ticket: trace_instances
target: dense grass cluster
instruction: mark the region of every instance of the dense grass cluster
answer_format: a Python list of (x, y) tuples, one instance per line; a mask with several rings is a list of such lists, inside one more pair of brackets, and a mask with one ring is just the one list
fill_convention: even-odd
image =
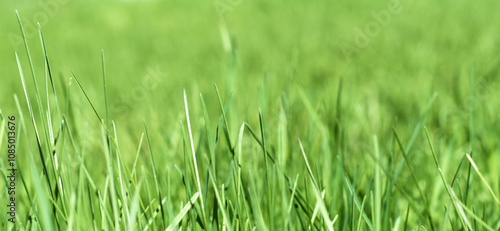
[[(241, 77), (254, 75), (240, 58), (236, 41), (225, 21), (219, 24), (226, 60), (223, 80), (207, 87), (193, 79), (191, 85), (177, 88), (162, 95), (160, 102), (149, 105), (148, 98), (128, 97), (118, 100), (122, 84), (107, 67), (109, 58), (102, 52), (100, 66), (87, 64), (86, 68), (99, 70), (99, 77), (83, 76), (77, 71), (67, 71), (53, 65), (40, 26), (35, 37), (29, 39), (18, 15), (23, 41), (22, 53), (14, 55), (20, 76), (8, 101), (0, 106), (0, 172), (5, 185), (0, 191), (2, 208), (0, 218), (1, 228), (7, 230), (453, 230), (500, 230), (500, 157), (499, 134), (498, 65), (473, 64), (452, 74), (454, 79), (417, 79), (399, 80), (393, 76), (384, 79), (380, 73), (373, 73), (374, 79), (325, 78), (329, 71), (328, 63), (304, 63), (313, 72), (307, 81), (298, 77), (302, 72), (299, 54), (291, 54), (290, 69), (267, 75), (255, 82)], [(16, 224), (10, 223), (4, 209), (8, 191), (5, 154), (8, 116), (17, 116), (17, 153)], [(142, 85), (150, 92), (165, 87), (165, 82), (181, 81), (165, 74), (160, 85)], [(369, 60), (370, 56), (361, 54), (351, 59), (351, 65)], [(418, 53), (411, 56), (411, 61), (426, 63)], [(414, 73), (418, 77), (428, 75), (428, 68)], [(348, 74), (369, 73), (361, 67)], [(243, 42), (251, 43), (252, 38), (242, 38)], [(413, 67), (405, 62), (400, 68)], [(285, 74), (284, 81), (275, 75)]]

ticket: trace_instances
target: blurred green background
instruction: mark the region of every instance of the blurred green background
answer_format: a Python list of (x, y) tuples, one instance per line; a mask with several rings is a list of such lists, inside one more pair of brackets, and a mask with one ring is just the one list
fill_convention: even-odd
[[(376, 35), (370, 38), (369, 44), (358, 53), (350, 56), (350, 63), (342, 51), (343, 43), (354, 45), (356, 27), (363, 30), (366, 24), (375, 20), (371, 13), (387, 9), (390, 1), (313, 1), (309, 3), (297, 1), (242, 1), (228, 9), (225, 15), (227, 28), (237, 50), (238, 71), (233, 91), (254, 91), (255, 86), (262, 84), (263, 77), (267, 74), (269, 81), (284, 82), (290, 76), (319, 92), (328, 92), (341, 76), (354, 85), (366, 86), (380, 92), (389, 88), (392, 92), (398, 89), (410, 90), (409, 94), (419, 94), (422, 90), (429, 91), (429, 86), (443, 87), (460, 80), (463, 75), (468, 75), (474, 61), (481, 72), (494, 75), (498, 66), (498, 17), (494, 11), (499, 4), (495, 1), (482, 4), (471, 4), (465, 1), (424, 2), (420, 1), (399, 1), (401, 12), (393, 15), (387, 26), (383, 26)], [(98, 86), (100, 73), (100, 51), (104, 48), (111, 90), (123, 93), (140, 83), (148, 68), (159, 66), (160, 70), (168, 74), (160, 89), (151, 93), (147, 98), (153, 106), (160, 106), (164, 99), (179, 98), (179, 94), (171, 91), (181, 86), (189, 88), (193, 85), (203, 87), (217, 82), (221, 88), (228, 88), (225, 78), (228, 57), (224, 52), (220, 29), (220, 18), (214, 6), (216, 1), (95, 1), (52, 0), (48, 1), (3, 1), (0, 15), (2, 32), (0, 39), (2, 87), (2, 98), (11, 97), (12, 92), (20, 89), (17, 67), (15, 63), (14, 51), (19, 52), (23, 63), (25, 55), (14, 9), (18, 9), (26, 28), (34, 59), (39, 60), (40, 46), (35, 24), (39, 20), (43, 29), (51, 62), (55, 73), (67, 77), (70, 70), (81, 78), (90, 91)]]
[[(474, 64), (478, 74), (476, 90), (482, 116), (488, 119), (482, 125), (486, 129), (499, 128), (495, 115), (498, 111), (499, 57), (499, 15), (495, 13), (500, 2), (492, 1), (475, 4), (465, 1), (309, 1), (260, 1), (256, 0), (224, 1), (86, 1), (51, 0), (47, 1), (2, 1), (0, 9), (1, 32), (0, 47), (1, 108), (6, 113), (16, 111), (12, 94), (17, 94), (22, 105), (26, 106), (14, 52), (18, 52), (28, 83), (32, 84), (28, 63), (15, 13), (17, 8), (24, 24), (36, 70), (39, 85), (44, 89), (42, 52), (36, 26), (37, 21), (41, 23), (54, 77), (59, 91), (63, 94), (72, 72), (78, 77), (99, 112), (104, 114), (101, 55), (104, 49), (112, 119), (126, 132), (132, 135), (129, 149), (135, 146), (145, 120), (157, 131), (169, 136), (183, 117), (182, 89), (186, 88), (189, 98), (194, 102), (195, 124), (201, 118), (198, 93), (203, 93), (210, 112), (218, 116), (219, 110), (213, 83), (218, 84), (224, 100), (233, 92), (232, 108), (234, 128), (243, 121), (258, 122), (257, 109), (268, 112), (271, 125), (275, 117), (272, 110), (280, 106), (282, 93), (289, 97), (291, 114), (295, 114), (293, 126), (299, 129), (297, 137), (308, 131), (308, 116), (303, 113), (296, 86), (303, 88), (314, 108), (327, 113), (334, 110), (338, 83), (343, 78), (345, 91), (345, 112), (352, 122), (350, 133), (353, 137), (390, 134), (393, 122), (397, 118), (403, 126), (410, 128), (434, 91), (440, 94), (430, 122), (448, 132), (460, 132), (466, 141), (467, 128), (456, 124), (466, 124), (469, 110), (469, 77)], [(74, 121), (82, 121), (96, 124), (88, 104), (74, 83), (71, 88)]]
[[(2, 1), (0, 9), (1, 32), (0, 43), (1, 108), (6, 113), (16, 111), (12, 94), (17, 94), (22, 105), (26, 106), (14, 52), (18, 52), (28, 83), (32, 84), (27, 59), (14, 10), (18, 9), (25, 27), (40, 86), (44, 86), (42, 52), (36, 26), (37, 21), (41, 23), (57, 88), (63, 94), (72, 72), (78, 77), (99, 112), (104, 113), (102, 82), (101, 50), (104, 50), (110, 97), (111, 117), (137, 140), (144, 120), (158, 131), (174, 130), (183, 116), (182, 88), (186, 89), (190, 99), (199, 104), (198, 93), (204, 93), (209, 111), (215, 114), (219, 111), (213, 84), (219, 85), (224, 100), (232, 92), (236, 127), (242, 120), (257, 122), (257, 109), (280, 107), (282, 93), (290, 97), (290, 113), (303, 112), (303, 105), (297, 103), (297, 85), (303, 88), (314, 107), (327, 112), (335, 107), (336, 91), (340, 77), (345, 81), (345, 111), (352, 120), (351, 134), (367, 136), (374, 133), (389, 134), (393, 122), (397, 117), (403, 126), (412, 123), (434, 91), (439, 93), (437, 110), (433, 111), (433, 123), (449, 132), (467, 134), (466, 127), (456, 125), (467, 122), (470, 72), (475, 64), (478, 77), (476, 90), (481, 107), (479, 115), (485, 117), (484, 129), (497, 128), (499, 72), (499, 16), (496, 12), (498, 1), (491, 1), (475, 4), (465, 1), (309, 1), (261, 1), (253, 0), (231, 1), (84, 1), (52, 0), (48, 1)], [(74, 83), (71, 88), (74, 121), (94, 122), (88, 104)], [(307, 131), (307, 115), (298, 113), (293, 126)], [(396, 5), (397, 13), (389, 12)], [(194, 113), (200, 112), (196, 104)], [(271, 122), (275, 115), (269, 114)]]

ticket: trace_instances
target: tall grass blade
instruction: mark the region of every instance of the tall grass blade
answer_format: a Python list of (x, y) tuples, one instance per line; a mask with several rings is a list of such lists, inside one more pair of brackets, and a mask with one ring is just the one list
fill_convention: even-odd
[(495, 202), (500, 206), (500, 201), (493, 190), (488, 183), (484, 177), (479, 170), (477, 166), (470, 155), (468, 154), (466, 154), (466, 156), (472, 166), (478, 175), (481, 179), (484, 184), (489, 192), (492, 196)]
[(200, 200), (202, 213), (203, 221), (204, 226), (207, 227), (207, 221), (205, 213), (205, 209), (204, 200), (203, 198), (201, 186), (199, 174), (197, 162), (195, 151), (194, 143), (193, 139), (191, 126), (189, 116), (189, 112), (186, 93), (184, 89), (183, 93), (184, 97), (185, 111), (188, 128), (189, 136), (193, 158), (194, 167), (195, 171), (197, 184), (198, 188), (198, 192), (200, 193)]
[(151, 162), (156, 190), (156, 195), (160, 204), (159, 205), (162, 221), (163, 228), (166, 228), (166, 222), (165, 218), (164, 209), (162, 201), (163, 196), (160, 188), (161, 188), (158, 182), (158, 179), (156, 167), (152, 152), (152, 149), (150, 141), (149, 135), (146, 124), (144, 124), (144, 128), (146, 136), (146, 140), (148, 145), (149, 154)]
[(328, 212), (321, 196), (321, 194), (316, 181), (313, 174), (308, 161), (302, 144), (299, 138), (299, 145), (306, 165), (309, 175), (310, 178), (313, 184), (313, 190), (315, 194), (317, 200), (320, 205), (320, 207), (321, 213), (326, 223), (327, 229), (331, 231), (333, 231), (333, 225), (335, 221), (336, 220), (330, 220), (328, 213)]
[(184, 217), (189, 211), (200, 195), (199, 191), (198, 193), (197, 191), (191, 198), (189, 201), (174, 219), (172, 223), (170, 224), (166, 230), (167, 231), (172, 231), (176, 230), (177, 225), (179, 224)]

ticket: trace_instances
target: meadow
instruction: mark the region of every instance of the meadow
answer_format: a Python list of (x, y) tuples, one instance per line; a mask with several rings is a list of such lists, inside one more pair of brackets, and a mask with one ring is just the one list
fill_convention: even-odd
[(480, 3), (461, 1), (309, 1), (258, 0), (170, 1), (122, 1), (39, 0), (35, 1), (2, 1), (0, 7), (0, 170), (3, 185), (0, 189), (0, 228), (4, 230), (391, 230), (500, 230), (500, 108), (500, 95), (499, 2), (490, 0)]

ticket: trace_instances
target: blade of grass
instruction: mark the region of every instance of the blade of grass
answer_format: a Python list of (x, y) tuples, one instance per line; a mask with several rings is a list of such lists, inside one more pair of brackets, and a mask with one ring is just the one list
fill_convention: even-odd
[(136, 224), (137, 215), (139, 212), (140, 207), (139, 202), (140, 198), (140, 190), (142, 185), (142, 181), (140, 182), (139, 182), (136, 188), (132, 201), (132, 203), (129, 216), (128, 219), (128, 230), (130, 231), (134, 230), (134, 227), (136, 227), (137, 223)]
[[(420, 130), (424, 121), (427, 117), (433, 104), (433, 103), (437, 97), (437, 93), (434, 93), (429, 100), (423, 113), (419, 119), (417, 123), (410, 139), (407, 145), (405, 150), (404, 150), (407, 155), (410, 154), (412, 148), (417, 137), (420, 132)], [(396, 182), (403, 167), (405, 160), (406, 159), (402, 159), (399, 164), (396, 170), (393, 179), (394, 177), (394, 182)]]
[(42, 220), (41, 219), (41, 224), (44, 230), (55, 230), (53, 213), (51, 211), (48, 198), (50, 198), (46, 195), (46, 191), (43, 187), (40, 180), (36, 180), (40, 178), (37, 174), (38, 172), (37, 168), (36, 168), (34, 159), (32, 155), (30, 155), (30, 166), (31, 176), (33, 180), (34, 188), (37, 193), (36, 194), (39, 204), (38, 208), (40, 211), (41, 216)]
[[(492, 231), (496, 230), (494, 229), (484, 221), (479, 216), (474, 213), (474, 211), (466, 207), (467, 206), (456, 197), (455, 198), (455, 202), (459, 204), (461, 208), (471, 216), (473, 217), (475, 222), (477, 221), (479, 223), (486, 229)], [(470, 230), (479, 230), (476, 228), (477, 229), (472, 229), (472, 227), (470, 227)]]
[(223, 108), (222, 102), (218, 88), (216, 84), (214, 84), (215, 89), (217, 94), (218, 99), (220, 108), (221, 109), (222, 117), (225, 126), (224, 131), (226, 138), (230, 148), (230, 150), (233, 154), (234, 156), (234, 148), (233, 148), (231, 139), (229, 131), (229, 126), (226, 114), (227, 109), (228, 111), (228, 107), (232, 94), (230, 94), (228, 98), (224, 107)]
[(309, 164), (302, 144), (299, 138), (298, 142), (307, 168), (309, 175), (310, 178), (313, 184), (313, 190), (317, 199), (318, 203), (320, 203), (321, 207), (320, 209), (323, 217), (326, 223), (327, 229), (331, 231), (333, 231), (333, 225), (335, 221), (330, 220), (326, 206), (325, 206), (315, 179)]
[(166, 230), (167, 231), (172, 231), (176, 230), (177, 225), (180, 223), (184, 216), (188, 213), (192, 206), (196, 201), (200, 195), (199, 191), (198, 193), (197, 191), (191, 198), (189, 201), (174, 219), (172, 223), (170, 224)]
[[(364, 212), (360, 212), (359, 215), (357, 225), (357, 229), (358, 231), (360, 230), (363, 218), (363, 216)], [(364, 211), (364, 206), (367, 198), (366, 194), (363, 198), (361, 205), (361, 207), (360, 211)]]
[[(116, 164), (119, 183), (121, 195), (119, 195), (123, 205), (121, 209), (122, 211), (122, 216), (124, 223), (125, 224), (129, 224), (128, 220), (130, 217), (129, 211), (128, 198), (126, 198), (126, 192), (124, 180), (124, 176), (122, 176), (126, 173), (122, 173), (122, 168), (125, 168), (122, 164), (121, 157), (121, 153), (119, 147), (118, 140), (115, 123), (112, 120), (112, 127), (113, 135), (115, 140), (114, 145), (116, 148)], [(130, 229), (130, 227), (127, 228)]]
[(98, 119), (101, 124), (103, 121), (96, 109), (92, 103), (90, 99), (83, 88), (78, 79), (72, 71), (71, 74), (73, 79), (74, 79), (86, 98), (88, 103), (89, 103)]
[(61, 121), (60, 114), (59, 106), (57, 102), (57, 97), (52, 79), (52, 74), (48, 59), (47, 52), (45, 48), (45, 45), (40, 24), (38, 22), (38, 30), (42, 48), (42, 51), (45, 57), (44, 62), (45, 60), (46, 85), (46, 104), (47, 108), (46, 113), (48, 133), (48, 140), (47, 142), (51, 152), (53, 160), (53, 164), (55, 167), (54, 171), (59, 184), (59, 189), (61, 193), (62, 198), (63, 209), (66, 210), (66, 206), (62, 181), (62, 177), (59, 168), (58, 160), (55, 146), (56, 142), (53, 131), (52, 126), (51, 106), (48, 87), (48, 83), (49, 77), (52, 84), (53, 93), (56, 103), (56, 107), (58, 111), (59, 121)]
[[(435, 164), (439, 174), (448, 194), (456, 211), (461, 217), (460, 221), (463, 227), (472, 230), (469, 222), (463, 213), (463, 211), (458, 203), (456, 203), (455, 199), (456, 197), (451, 187), (449, 187), (442, 173), (442, 171), (439, 165), (439, 162), (436, 155), (431, 141), (426, 127), (424, 127), (424, 129), (431, 152), (434, 159)], [(451, 223), (451, 219), (450, 217), (450, 221)]]
[(264, 192), (268, 195), (264, 197), (269, 199), (267, 208), (268, 210), (267, 216), (269, 224), (271, 229), (273, 229), (271, 217), (271, 207), (270, 198), (272, 197), (271, 192), (270, 180), (269, 175), (269, 165), (267, 159), (266, 137), (265, 136), (265, 127), (262, 113), (259, 108), (259, 120), (261, 133), (262, 147), (263, 154), (265, 166), (265, 179), (266, 183)]
[(166, 223), (164, 211), (163, 203), (161, 203), (163, 196), (162, 198), (162, 193), (159, 185), (158, 180), (155, 162), (153, 157), (151, 144), (150, 141), (149, 135), (146, 124), (144, 122), (144, 128), (146, 136), (146, 140), (148, 145), (148, 147), (153, 173), (156, 190), (156, 194), (157, 194), (160, 205), (159, 205), (162, 221), (162, 225), (165, 230), (166, 228)]
[(208, 147), (210, 155), (210, 165), (212, 166), (212, 170), (215, 175), (216, 171), (216, 167), (215, 150), (215, 145), (210, 124), (210, 120), (208, 114), (202, 94), (200, 92), (200, 97), (202, 109), (203, 114), (205, 122), (205, 127), (208, 145)]
[(15, 53), (20, 75), (22, 82), (23, 88), (30, 113), (31, 120), (34, 127), (39, 153), (42, 164), (45, 177), (46, 180), (49, 187), (49, 192), (50, 190), (51, 197), (54, 197), (50, 179), (48, 170), (43, 153), (42, 143), (39, 134), (35, 120), (32, 106), (28, 94), (24, 78), (24, 76), (20, 62), (17, 53)]
[(346, 173), (345, 175), (345, 182), (346, 182), (349, 193), (354, 195), (353, 199), (355, 204), (358, 209), (359, 212), (363, 214), (363, 217), (370, 230), (373, 231), (373, 225), (368, 216), (361, 208), (361, 204), (358, 198), (354, 193), (354, 188), (350, 181)]
[[(120, 228), (119, 217), (118, 204), (118, 200), (115, 189), (114, 170), (111, 150), (110, 145), (111, 144), (106, 141), (108, 136), (105, 132), (104, 126), (105, 125), (101, 126), (103, 141), (104, 149), (105, 151), (106, 163), (108, 171), (108, 177), (110, 185), (110, 192), (111, 200), (110, 202), (112, 207), (114, 219), (114, 228), (119, 230)], [(105, 199), (106, 197), (106, 192), (104, 197)]]
[(194, 167), (195, 171), (198, 189), (198, 191), (200, 194), (200, 199), (202, 214), (204, 226), (205, 228), (208, 225), (205, 213), (205, 209), (204, 200), (203, 198), (201, 186), (199, 174), (194, 145), (191, 126), (189, 116), (189, 112), (186, 93), (184, 89), (183, 93), (184, 97), (185, 111), (188, 128), (189, 136), (193, 158)]
[(500, 201), (499, 200), (486, 180), (479, 170), (477, 166), (470, 155), (468, 154), (466, 154), (466, 156), (472, 166), (478, 175), (479, 176), (493, 198), (498, 205), (500, 205)]
[[(374, 199), (375, 211), (374, 215), (375, 219), (375, 229), (376, 231), (380, 231), (382, 223), (381, 212), (382, 201), (381, 200), (382, 195), (381, 194), (382, 189), (380, 171), (380, 166), (379, 164), (375, 164), (374, 168), (375, 174), (375, 188)], [(378, 145), (377, 135), (373, 137), (374, 146), (375, 158), (376, 158), (379, 163), (380, 161), (380, 155)]]
[(424, 205), (425, 212), (428, 219), (429, 224), (432, 230), (435, 230), (429, 208), (429, 204), (426, 197), (421, 188), (418, 182), (412, 167), (411, 167), (407, 154), (395, 129), (394, 127), (393, 130), (397, 143), (403, 155), (404, 161), (406, 164), (409, 170), (415, 185), (416, 186), (421, 197), (423, 201)]
[(210, 168), (208, 168), (210, 177), (210, 180), (215, 193), (215, 197), (219, 206), (221, 212), (223, 216), (224, 222), (225, 225), (224, 225), (223, 229), (233, 230), (232, 227), (232, 225), (226, 211), (226, 207), (223, 202), (224, 200), (220, 198), (224, 196), (225, 195), (219, 193), (214, 173), (212, 171)]
[(408, 230), (407, 229), (408, 224), (408, 220), (410, 212), (410, 204), (408, 204), (408, 205), (405, 218), (404, 231)]

